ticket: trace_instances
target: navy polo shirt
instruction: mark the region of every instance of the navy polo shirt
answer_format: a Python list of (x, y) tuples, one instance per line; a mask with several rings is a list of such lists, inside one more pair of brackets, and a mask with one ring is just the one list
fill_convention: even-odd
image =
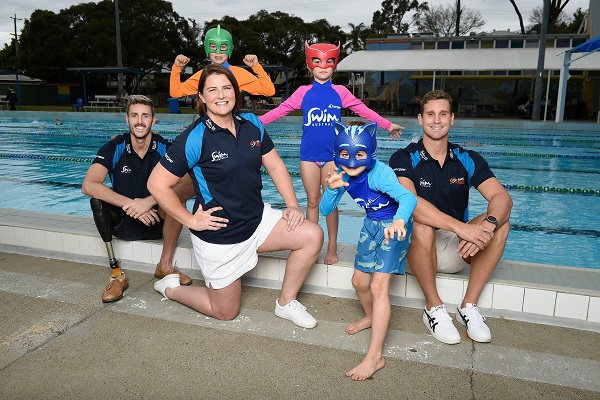
[(469, 190), (471, 186), (476, 188), (486, 180), (495, 176), (490, 169), (488, 164), (482, 156), (475, 151), (463, 149), (460, 145), (448, 143), (448, 152), (443, 167), (426, 151), (422, 139), (417, 143), (411, 143), (404, 149), (398, 150), (391, 156), (389, 164), (397, 176), (409, 178), (414, 184), (418, 196), (430, 202), (444, 213), (464, 222), (469, 222), (468, 211)]
[(224, 209), (213, 214), (229, 220), (228, 226), (215, 231), (207, 230), (191, 232), (202, 240), (213, 244), (234, 244), (249, 239), (260, 223), (264, 206), (261, 194), (262, 184), (261, 168), (262, 164), (262, 156), (274, 149), (274, 144), (255, 114), (241, 114), (234, 116), (237, 138), (228, 130), (218, 126), (205, 114), (177, 137), (160, 163), (172, 174), (181, 177), (189, 171), (193, 181), (196, 197), (193, 213), (201, 206), (203, 210), (218, 206)]
[(151, 195), (147, 188), (147, 182), (151, 172), (164, 154), (165, 154), (170, 143), (160, 135), (152, 133), (151, 142), (146, 154), (142, 160), (133, 150), (131, 143), (131, 134), (128, 132), (116, 137), (101, 147), (92, 163), (99, 163), (108, 169), (112, 188), (115, 192), (128, 197), (132, 199), (137, 198), (145, 198)]

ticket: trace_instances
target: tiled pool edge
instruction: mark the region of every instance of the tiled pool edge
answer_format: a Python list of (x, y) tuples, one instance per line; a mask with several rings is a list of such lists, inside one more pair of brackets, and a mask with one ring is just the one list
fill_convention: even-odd
[[(524, 263), (511, 263), (504, 261), (497, 267), (498, 276), (493, 276), (480, 297), (479, 306), (487, 311), (487, 315), (592, 330), (600, 330), (600, 291), (507, 279), (503, 273), (510, 269), (543, 268), (559, 276), (573, 269)], [(0, 251), (103, 265), (107, 265), (106, 248), (96, 231), (92, 218), (88, 217), (34, 212), (0, 208)], [(311, 271), (302, 290), (308, 292), (338, 297), (355, 298), (351, 283), (355, 245), (339, 244), (340, 262), (334, 265), (325, 265), (321, 258)], [(146, 241), (128, 242), (115, 239), (114, 246), (118, 258), (124, 261), (125, 269), (133, 269), (152, 273), (159, 258), (162, 247), (161, 241)], [(260, 255), (258, 267), (245, 275), (244, 284), (258, 287), (279, 288), (284, 277), (286, 253), (282, 252)], [(424, 303), (422, 293), (414, 275), (393, 276), (390, 292), (393, 304), (421, 308)], [(455, 305), (462, 297), (466, 289), (467, 274), (453, 275), (439, 274), (436, 280), (440, 296), (447, 305)], [(181, 237), (174, 257), (180, 267), (188, 271), (193, 278), (201, 279), (201, 274), (193, 257), (189, 237), (184, 233)], [(600, 270), (582, 270), (592, 278), (600, 283)]]

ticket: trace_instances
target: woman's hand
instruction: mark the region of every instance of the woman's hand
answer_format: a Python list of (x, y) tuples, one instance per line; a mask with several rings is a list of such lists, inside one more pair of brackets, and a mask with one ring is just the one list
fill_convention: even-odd
[(199, 231), (208, 230), (218, 230), (227, 226), (228, 219), (215, 216), (211, 215), (215, 212), (222, 210), (222, 207), (214, 207), (204, 211), (201, 206), (200, 206), (192, 218), (192, 222), (187, 226), (191, 229)]
[(305, 218), (304, 214), (300, 207), (296, 205), (292, 206), (288, 206), (285, 211), (284, 209), (283, 215), (283, 219), (287, 221), (286, 228), (288, 232), (294, 229), (298, 226), (302, 224)]

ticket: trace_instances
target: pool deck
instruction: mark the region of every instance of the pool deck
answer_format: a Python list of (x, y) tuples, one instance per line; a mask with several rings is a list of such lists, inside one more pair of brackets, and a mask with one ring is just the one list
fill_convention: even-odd
[[(508, 261), (502, 260), (483, 291), (478, 304), (487, 315), (522, 321), (537, 322), (600, 332), (600, 270), (596, 269), (567, 267)], [(107, 266), (106, 248), (98, 234), (92, 217), (67, 215), (0, 208), (0, 251)], [(305, 292), (352, 299), (356, 298), (351, 283), (356, 245), (338, 243), (339, 262), (333, 265), (325, 265), (323, 261), (326, 250), (326, 244), (319, 260), (310, 273), (303, 288)], [(113, 243), (116, 255), (122, 262), (124, 270), (135, 270), (151, 273), (158, 262), (162, 248), (162, 241), (139, 241), (131, 242), (115, 239)], [(244, 275), (243, 281), (245, 285), (272, 289), (280, 287), (284, 275), (287, 252), (261, 254), (257, 268)], [(414, 275), (393, 276), (390, 292), (393, 304), (421, 309), (424, 305), (424, 297)], [(438, 274), (436, 281), (440, 296), (444, 302), (453, 307), (465, 293), (469, 269), (457, 274)], [(184, 228), (174, 255), (177, 265), (196, 279), (203, 279), (193, 255), (189, 231)]]
[[(423, 301), (413, 276), (397, 277), (392, 284), (392, 315), (384, 349), (386, 366), (367, 382), (355, 383), (343, 375), (363, 358), (370, 340), (370, 329), (351, 336), (343, 332), (348, 322), (361, 318), (363, 314), (350, 286), (354, 246), (340, 245), (340, 263), (330, 267), (318, 262), (298, 297), (318, 320), (316, 329), (302, 329), (273, 315), (274, 302), (281, 284), (285, 254), (261, 255), (258, 267), (244, 279), (241, 311), (233, 321), (217, 321), (171, 301), (162, 301), (152, 287), (154, 266), (161, 249), (160, 241), (123, 242), (115, 239), (115, 248), (131, 284), (122, 300), (107, 304), (100, 303), (100, 293), (109, 276), (105, 246), (98, 236), (92, 218), (0, 208), (0, 337), (0, 398), (56, 399), (73, 398), (197, 398), (208, 392), (211, 398), (252, 399), (357, 399), (372, 398), (451, 399), (562, 398), (597, 399), (600, 392), (600, 372), (599, 271), (528, 264), (500, 264), (479, 303), (493, 333), (492, 343), (473, 343), (455, 321), (463, 341), (456, 345), (445, 345), (433, 339), (421, 321)], [(465, 275), (440, 275), (437, 283), (450, 311), (464, 289)], [(189, 232), (182, 232), (175, 256), (180, 266), (195, 279), (194, 285), (202, 285), (200, 273), (191, 258)]]

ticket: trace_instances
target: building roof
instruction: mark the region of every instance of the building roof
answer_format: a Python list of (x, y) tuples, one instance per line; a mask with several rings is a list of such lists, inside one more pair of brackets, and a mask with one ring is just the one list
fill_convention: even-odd
[[(502, 49), (492, 48), (490, 49), (463, 49), (441, 50), (379, 50), (359, 51), (351, 54), (338, 63), (337, 71), (343, 71), (465, 71), (512, 70), (537, 70), (538, 48)], [(557, 70), (561, 68), (563, 61), (562, 54), (568, 49), (560, 48), (546, 48), (544, 69)], [(573, 70), (600, 70), (600, 51), (574, 63), (569, 67)]]

